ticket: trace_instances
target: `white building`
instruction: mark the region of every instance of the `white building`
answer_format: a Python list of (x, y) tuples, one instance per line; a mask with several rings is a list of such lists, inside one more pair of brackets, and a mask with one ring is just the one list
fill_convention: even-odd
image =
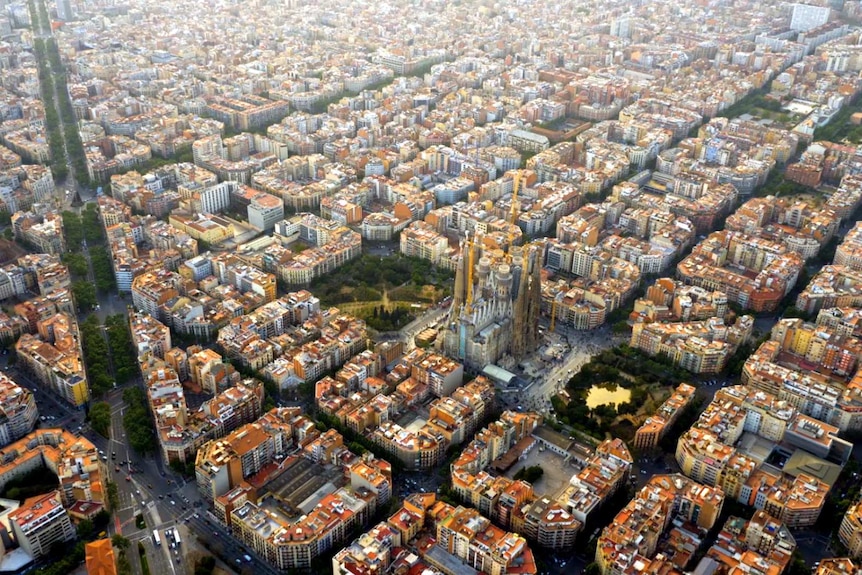
[(74, 13), (71, 4), (71, 0), (56, 0), (56, 7), (58, 19), (65, 21), (70, 21), (74, 19)]
[(388, 241), (392, 239), (395, 228), (399, 223), (398, 219), (383, 213), (372, 213), (365, 218), (362, 223), (361, 233), (363, 238), (370, 241)]
[(227, 209), (230, 205), (231, 191), (238, 186), (235, 182), (223, 182), (207, 188), (200, 192), (200, 209), (201, 213), (219, 213)]
[(66, 511), (63, 507), (59, 491), (55, 491), (50, 493), (27, 499), (22, 506), (9, 515), (9, 519), (15, 539), (23, 550), (33, 557), (38, 558), (48, 554), (55, 543), (70, 541), (76, 537), (76, 532)]
[(284, 205), (282, 200), (274, 195), (266, 194), (257, 194), (251, 201), (247, 209), (247, 213), (249, 224), (258, 229), (263, 230), (270, 230), (274, 228), (276, 224), (284, 220)]
[(21, 438), (33, 431), (38, 421), (38, 411), (33, 393), (19, 385), (4, 375), (0, 375), (0, 446), (8, 444)]
[(805, 4), (794, 4), (791, 20), (790, 29), (797, 31), (807, 31), (823, 25), (827, 23), (830, 15), (830, 8)]

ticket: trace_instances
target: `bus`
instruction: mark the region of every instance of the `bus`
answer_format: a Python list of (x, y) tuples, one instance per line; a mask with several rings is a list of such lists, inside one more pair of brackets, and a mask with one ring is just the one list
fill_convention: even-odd
[(176, 545), (179, 546), (181, 545), (181, 541), (179, 533), (179, 529), (175, 528), (173, 530), (173, 535), (176, 542)]
[(161, 542), (159, 534), (157, 529), (153, 531), (153, 540), (156, 546), (160, 546)]

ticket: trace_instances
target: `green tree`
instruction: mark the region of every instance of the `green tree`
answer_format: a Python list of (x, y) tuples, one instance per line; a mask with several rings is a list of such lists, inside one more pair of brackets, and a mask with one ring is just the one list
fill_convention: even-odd
[(811, 575), (811, 569), (807, 565), (798, 550), (795, 550), (792, 556), (791, 562), (787, 570), (787, 575)]
[(154, 430), (153, 423), (149, 413), (145, 394), (143, 390), (136, 387), (125, 389), (123, 396), (127, 406), (123, 421), (129, 443), (136, 452), (143, 454), (151, 452), (155, 449)]
[(196, 562), (194, 571), (194, 575), (211, 575), (214, 571), (216, 563), (215, 559), (212, 555), (207, 555), (202, 557)]
[(120, 534), (114, 534), (111, 540), (112, 545), (120, 550), (125, 550), (129, 547), (130, 543), (129, 539), (128, 539)]
[(72, 284), (72, 291), (80, 313), (84, 313), (93, 309), (98, 302), (94, 285), (85, 281), (77, 281)]
[(88, 519), (84, 519), (78, 524), (77, 529), (77, 533), (80, 538), (86, 540), (90, 540), (95, 532), (95, 527), (93, 521)]
[(531, 484), (535, 482), (543, 476), (544, 472), (541, 466), (535, 465), (536, 466), (525, 467), (519, 470), (514, 476), (514, 480), (523, 480)]
[(67, 253), (62, 256), (62, 261), (69, 269), (72, 274), (79, 277), (86, 277), (88, 273), (88, 265), (85, 256), (79, 253)]
[(94, 431), (95, 431), (107, 439), (109, 436), (109, 431), (111, 423), (111, 408), (109, 404), (105, 402), (98, 402), (91, 407), (89, 413), (89, 418), (90, 424)]
[(105, 529), (110, 519), (110, 513), (104, 509), (102, 509), (95, 515), (93, 520), (94, 526), (97, 531), (101, 531)]
[(96, 283), (96, 288), (100, 291), (109, 291), (115, 288), (115, 278), (109, 253), (106, 248), (100, 246), (96, 246), (89, 249), (90, 257)]
[(66, 238), (67, 248), (75, 252), (79, 252), (84, 236), (83, 227), (80, 216), (74, 212), (69, 211), (65, 211), (61, 214), (63, 223), (63, 227)]
[(125, 383), (137, 374), (139, 368), (136, 354), (134, 350), (126, 314), (117, 314), (107, 317), (105, 321), (111, 355), (114, 365), (116, 378), (119, 383)]
[(118, 488), (115, 482), (108, 481), (106, 486), (107, 494), (108, 501), (110, 508), (115, 510), (119, 504)]

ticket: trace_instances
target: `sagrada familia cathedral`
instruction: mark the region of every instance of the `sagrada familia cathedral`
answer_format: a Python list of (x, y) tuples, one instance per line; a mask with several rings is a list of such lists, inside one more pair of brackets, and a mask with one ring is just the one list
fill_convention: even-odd
[(496, 250), (484, 250), (481, 245), (468, 239), (462, 246), (459, 264), (456, 271), (453, 299), (447, 320), (437, 337), (437, 346), (446, 354), (461, 361), (469, 368), (480, 369), (509, 354), (518, 361), (535, 350), (539, 342), (538, 319), (540, 314), (542, 253), (538, 246), (516, 248), (507, 256)]

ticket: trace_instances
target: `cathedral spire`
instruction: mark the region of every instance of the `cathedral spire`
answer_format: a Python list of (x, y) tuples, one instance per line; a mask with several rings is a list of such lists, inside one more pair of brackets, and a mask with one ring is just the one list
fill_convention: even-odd
[(531, 275), (529, 287), (529, 293), (527, 297), (527, 307), (526, 328), (527, 334), (526, 351), (530, 353), (534, 352), (537, 348), (539, 343), (538, 324), (541, 308), (541, 271), (542, 265), (540, 252), (537, 250), (531, 250)]
[(511, 354), (515, 359), (520, 360), (524, 355), (527, 343), (525, 330), (526, 324), (528, 283), (528, 263), (526, 250), (522, 250), (522, 259), (518, 290), (513, 311), (513, 330), (511, 344)]
[(452, 304), (450, 310), (450, 318), (457, 318), (460, 313), (461, 306), (465, 303), (467, 290), (466, 288), (468, 259), (467, 254), (467, 243), (462, 240), (460, 243), (461, 250), (455, 278)]

